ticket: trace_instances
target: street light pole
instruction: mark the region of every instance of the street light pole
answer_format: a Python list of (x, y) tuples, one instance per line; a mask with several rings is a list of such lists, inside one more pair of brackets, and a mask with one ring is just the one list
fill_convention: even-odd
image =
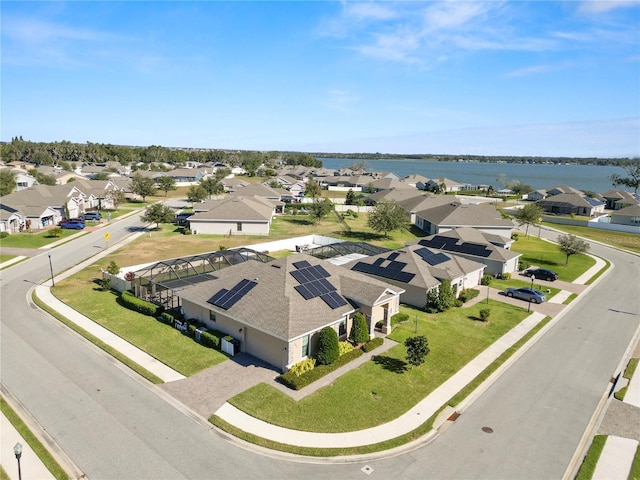
[(49, 253), (48, 255), (50, 267), (51, 278), (52, 286), (53, 287), (55, 287), (53, 271), (52, 266), (51, 256)]
[[(531, 290), (533, 290), (533, 286), (535, 278), (535, 275), (531, 275)], [(531, 302), (531, 293), (529, 296), (528, 309), (527, 311), (530, 312)]]
[(21, 467), (20, 460), (22, 453), (22, 444), (19, 442), (15, 444), (14, 449), (14, 453), (17, 460), (18, 468), (18, 480), (22, 480), (21, 475)]

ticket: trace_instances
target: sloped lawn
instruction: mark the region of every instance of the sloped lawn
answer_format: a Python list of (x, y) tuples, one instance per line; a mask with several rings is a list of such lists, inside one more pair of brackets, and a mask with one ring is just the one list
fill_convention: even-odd
[[(478, 304), (469, 308), (454, 308), (443, 314), (429, 315), (422, 311), (408, 307), (402, 307), (402, 311), (410, 315), (410, 320), (396, 328), (389, 337), (401, 343), (370, 361), (342, 376), (330, 385), (297, 402), (278, 390), (266, 384), (260, 384), (232, 398), (229, 402), (250, 415), (276, 425), (298, 430), (320, 432), (344, 432), (364, 429), (385, 423), (396, 418), (407, 411), (495, 341), (525, 318), (527, 314), (525, 309), (491, 300), (488, 306), (491, 310), (490, 320), (486, 323), (477, 320), (481, 309), (487, 308), (487, 304)], [(406, 349), (402, 344), (405, 338), (416, 335), (426, 335), (431, 350), (424, 365), (409, 369), (405, 362)], [(414, 332), (417, 317), (417, 333)]]

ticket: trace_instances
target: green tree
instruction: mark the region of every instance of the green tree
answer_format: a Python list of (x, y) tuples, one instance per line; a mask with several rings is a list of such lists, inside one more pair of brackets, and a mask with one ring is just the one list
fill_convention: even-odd
[(407, 349), (406, 359), (409, 364), (413, 366), (418, 366), (424, 363), (426, 357), (430, 351), (427, 338), (424, 336), (417, 336), (413, 337), (410, 337), (405, 340), (404, 344)]
[(305, 196), (310, 197), (314, 199), (321, 196), (321, 189), (319, 184), (313, 179), (309, 178), (305, 185)]
[(169, 176), (163, 176), (158, 179), (157, 183), (160, 190), (165, 192), (165, 198), (168, 194), (168, 191), (177, 189), (175, 179)]
[(231, 174), (231, 169), (227, 168), (218, 168), (215, 173), (215, 177), (218, 181), (223, 179), (227, 176)]
[(155, 181), (151, 178), (144, 176), (140, 173), (136, 173), (132, 178), (130, 182), (129, 188), (133, 193), (142, 197), (143, 202), (146, 201), (146, 197), (155, 194), (156, 188)]
[(108, 172), (104, 171), (94, 174), (92, 177), (93, 180), (100, 180), (102, 181), (107, 180), (109, 179), (109, 175)]
[(112, 259), (107, 268), (107, 271), (109, 274), (116, 275), (120, 272), (120, 268), (113, 259)]
[(623, 176), (618, 174), (614, 174), (609, 177), (611, 180), (614, 186), (623, 185), (634, 189), (634, 193), (637, 193), (640, 186), (640, 159), (634, 159), (634, 163), (628, 163), (621, 166), (626, 172), (627, 176)]
[(346, 205), (354, 205), (355, 194), (354, 193), (352, 189), (349, 189), (346, 195), (345, 202)]
[(200, 179), (200, 184), (208, 194), (209, 198), (213, 195), (217, 195), (222, 193), (224, 191), (224, 187), (220, 183), (218, 179), (214, 177), (209, 177)]
[(15, 173), (7, 168), (2, 168), (0, 171), (0, 196), (8, 195), (14, 191), (16, 187)]
[(566, 255), (566, 261), (565, 265), (567, 265), (571, 255), (585, 253), (589, 250), (590, 246), (588, 242), (574, 235), (570, 234), (560, 235), (557, 240), (560, 251)]
[(49, 175), (38, 172), (37, 173), (36, 171), (35, 176), (37, 183), (38, 183), (42, 185), (54, 186), (58, 183), (56, 179), (53, 175)]
[(141, 220), (145, 222), (152, 223), (156, 223), (156, 229), (158, 229), (160, 223), (171, 223), (175, 218), (175, 213), (173, 209), (169, 206), (164, 204), (156, 203), (149, 206), (145, 209), (145, 213), (141, 216)]
[(455, 293), (450, 280), (444, 279), (438, 288), (433, 288), (427, 292), (426, 310), (429, 312), (434, 313), (444, 312), (453, 306), (455, 302)]
[(383, 233), (385, 238), (388, 238), (388, 233), (395, 230), (404, 229), (408, 228), (409, 222), (404, 209), (394, 201), (382, 201), (377, 203), (373, 211), (370, 211), (367, 224), (374, 231)]
[(369, 332), (369, 328), (365, 316), (361, 312), (357, 312), (352, 319), (352, 325), (351, 330), (349, 334), (349, 338), (353, 343), (357, 345), (366, 343), (370, 339)]
[(328, 326), (319, 331), (318, 340), (315, 358), (320, 365), (328, 365), (334, 362), (339, 356), (339, 340), (336, 332), (332, 327)]
[(207, 197), (208, 193), (202, 185), (198, 184), (199, 185), (192, 185), (189, 189), (187, 193), (187, 200), (192, 203), (198, 203), (203, 201)]
[(528, 230), (530, 225), (539, 225), (540, 223), (543, 212), (543, 209), (535, 203), (531, 203), (526, 205), (515, 213), (514, 217), (519, 226), (526, 225), (525, 236), (528, 236)]
[(312, 222), (316, 223), (329, 214), (333, 210), (333, 205), (331, 201), (327, 198), (323, 200), (315, 199), (313, 203), (309, 207), (309, 215)]
[(112, 203), (113, 207), (117, 210), (120, 204), (124, 202), (126, 198), (125, 194), (122, 190), (118, 189), (112, 189), (106, 194), (106, 198)]

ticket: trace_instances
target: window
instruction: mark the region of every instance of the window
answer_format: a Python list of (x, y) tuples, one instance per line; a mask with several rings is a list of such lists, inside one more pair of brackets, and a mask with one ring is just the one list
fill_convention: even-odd
[(640, 224), (640, 217), (631, 217), (630, 223), (633, 224)]
[(238, 232), (242, 232), (242, 224), (241, 222), (237, 222), (237, 230)]
[(339, 325), (339, 337), (346, 335), (347, 331), (347, 326), (346, 319), (342, 319)]
[(309, 355), (309, 337), (308, 335), (304, 337), (302, 337), (302, 352), (301, 350), (302, 357), (305, 357)]
[(209, 313), (209, 317), (211, 321), (215, 322), (216, 320), (216, 315), (214, 311), (210, 310)]

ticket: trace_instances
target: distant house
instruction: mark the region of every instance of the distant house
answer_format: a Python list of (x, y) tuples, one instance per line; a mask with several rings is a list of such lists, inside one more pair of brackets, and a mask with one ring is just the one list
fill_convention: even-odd
[(425, 185), (425, 189), (430, 190), (439, 190), (444, 184), (444, 191), (448, 192), (452, 192), (461, 191), (465, 189), (464, 185), (447, 178), (442, 177), (440, 178), (433, 178), (428, 180)]
[(175, 182), (176, 186), (185, 186), (196, 185), (204, 178), (210, 175), (210, 170), (203, 168), (176, 168), (165, 173), (165, 175), (171, 177)]
[(473, 205), (466, 205), (454, 200), (453, 202), (416, 212), (415, 225), (429, 235), (441, 233), (460, 227), (470, 227), (478, 229), (486, 233), (510, 237), (513, 224), (511, 220), (504, 219), (494, 205), (489, 204)]
[(220, 180), (219, 182), (222, 186), (226, 192), (230, 192), (234, 191), (238, 188), (244, 187), (248, 185), (244, 180), (232, 177), (230, 178), (225, 178)]
[(611, 224), (626, 225), (636, 226), (640, 226), (640, 205), (636, 204), (631, 206), (626, 207), (611, 213)]
[(546, 213), (561, 215), (572, 215), (593, 216), (604, 213), (604, 208), (605, 204), (602, 201), (575, 193), (568, 193), (564, 194), (557, 194), (536, 202)]
[(584, 193), (572, 187), (565, 185), (560, 185), (549, 188), (546, 191), (547, 196), (553, 196), (563, 194), (576, 194), (584, 196)]
[(254, 183), (245, 186), (236, 188), (234, 191), (229, 193), (230, 196), (244, 196), (242, 197), (255, 196), (261, 197), (275, 201), (280, 201), (283, 195), (289, 195), (286, 190), (278, 188), (272, 188), (266, 185)]
[(636, 196), (633, 193), (618, 189), (614, 189), (601, 194), (601, 196), (604, 200), (606, 209), (614, 210), (618, 210), (622, 209), (626, 207), (640, 204), (640, 202)]
[(5, 168), (9, 169), (13, 173), (16, 186), (15, 190), (18, 191), (28, 188), (37, 183), (35, 177), (30, 174), (28, 170), (20, 168), (14, 167), (15, 168), (7, 167), (2, 167), (3, 169)]
[(545, 190), (543, 190), (539, 189), (528, 193), (525, 196), (526, 200), (532, 201), (536, 201), (541, 200), (547, 197), (547, 194)]
[(438, 288), (444, 280), (449, 280), (456, 290), (456, 297), (461, 290), (478, 286), (486, 266), (478, 262), (464, 258), (458, 257), (419, 245), (412, 245), (394, 251), (359, 259), (342, 265), (353, 271), (360, 272), (397, 286), (404, 290), (400, 297), (401, 302), (421, 308), (425, 307), (428, 291)]
[(353, 315), (360, 310), (367, 319), (371, 336), (377, 322), (382, 322), (385, 330), (390, 332), (390, 318), (399, 311), (399, 297), (403, 290), (394, 286), (307, 255), (300, 254), (264, 263), (249, 261), (216, 271), (214, 276), (203, 277), (192, 283), (183, 282), (172, 290), (179, 297), (186, 317), (201, 320), (209, 328), (228, 334), (237, 340), (240, 352), (246, 352), (283, 370), (287, 370), (294, 364), (315, 354), (319, 331), (325, 327), (332, 327), (340, 339), (345, 340), (351, 328)]
[(427, 237), (417, 243), (433, 250), (439, 250), (451, 255), (463, 257), (486, 265), (485, 273), (493, 275), (509, 273), (510, 274), (517, 272), (518, 262), (521, 254), (509, 250), (513, 240), (499, 235), (488, 234), (476, 229), (462, 227), (439, 234)]
[(276, 209), (282, 206), (283, 202), (256, 196), (228, 196), (221, 200), (212, 200), (194, 207), (195, 213), (189, 217), (189, 228), (193, 234), (245, 235), (268, 235), (272, 219)]
[(401, 179), (402, 182), (417, 189), (422, 190), (426, 190), (426, 187), (429, 180), (428, 178), (418, 174), (413, 174), (405, 177)]
[(5, 205), (0, 205), (0, 232), (17, 233), (23, 229), (25, 225), (26, 218), (23, 216), (16, 210), (12, 208)]

